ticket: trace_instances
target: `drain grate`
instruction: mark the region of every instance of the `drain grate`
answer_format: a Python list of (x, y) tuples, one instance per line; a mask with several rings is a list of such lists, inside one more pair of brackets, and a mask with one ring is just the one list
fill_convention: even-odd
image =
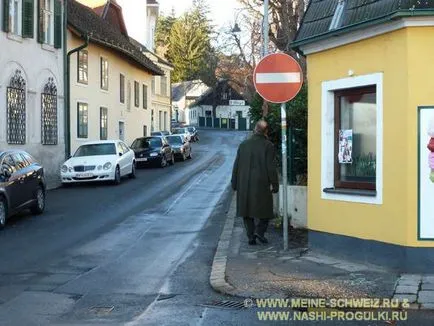
[(91, 312), (98, 315), (105, 315), (109, 314), (114, 310), (114, 306), (109, 306), (111, 307), (94, 307), (90, 308), (90, 312)]
[(210, 303), (204, 304), (200, 304), (200, 306), (211, 308), (215, 308), (232, 309), (246, 309), (244, 302), (245, 301), (233, 301), (225, 300), (223, 301), (217, 301)]

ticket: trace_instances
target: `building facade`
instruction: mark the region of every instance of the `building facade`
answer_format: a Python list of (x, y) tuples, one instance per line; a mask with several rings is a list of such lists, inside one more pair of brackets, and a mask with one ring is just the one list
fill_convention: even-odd
[[(135, 138), (148, 135), (151, 127), (151, 94), (152, 76), (164, 74), (135, 44), (131, 43), (123, 21), (122, 10), (116, 2), (110, 1), (105, 4), (102, 9), (98, 7), (92, 9), (74, 1), (70, 1), (68, 8), (68, 50), (70, 51), (84, 45), (83, 49), (70, 55), (70, 83), (71, 89), (70, 104), (71, 146), (72, 153), (84, 142), (92, 140), (117, 139), (123, 140), (130, 145)], [(86, 47), (86, 35), (90, 37)]]
[(191, 81), (187, 81), (176, 83), (172, 85), (172, 116), (174, 121), (187, 124), (194, 124), (194, 122), (190, 120), (190, 113), (186, 112), (187, 108), (200, 98), (204, 94), (211, 88), (200, 80), (193, 80)]
[(0, 143), (0, 149), (18, 148), (28, 152), (43, 165), (48, 186), (52, 188), (60, 184), (60, 168), (65, 158), (64, 127), (64, 90), (63, 1), (57, 0), (37, 1), (13, 0), (4, 0), (0, 9), (2, 29), (0, 33), (0, 67), (1, 71), (0, 82)]
[(209, 89), (199, 98), (196, 101), (186, 108), (186, 113), (188, 124), (204, 127), (226, 129), (247, 130), (251, 130), (250, 107), (245, 98), (236, 91), (227, 81), (223, 79), (218, 82), (214, 87)]
[(428, 147), (434, 124), (434, 102), (433, 83), (430, 78), (433, 66), (428, 63), (434, 46), (430, 41), (434, 28), (434, 16), (425, 3), (376, 1), (356, 6), (329, 0), (329, 12), (323, 13), (327, 3), (311, 2), (306, 13), (306, 17), (293, 46), (307, 57), (309, 91), (308, 152), (308, 222), (310, 246), (369, 262), (383, 264), (408, 272), (429, 272), (434, 265), (434, 216), (432, 207), (433, 184), (430, 178), (431, 154)]

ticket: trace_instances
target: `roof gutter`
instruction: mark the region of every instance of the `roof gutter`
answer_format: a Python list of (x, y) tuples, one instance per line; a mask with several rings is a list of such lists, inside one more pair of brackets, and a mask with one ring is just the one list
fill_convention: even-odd
[[(65, 104), (66, 102), (65, 111), (65, 155), (67, 160), (71, 154), (71, 144), (70, 121), (71, 121), (70, 114), (70, 59), (71, 55), (89, 46), (89, 35), (86, 35), (84, 39), (85, 39), (85, 43), (78, 47), (68, 52), (66, 56), (66, 72), (65, 76), (66, 84), (65, 82), (66, 88), (66, 92), (67, 96), (65, 96)], [(66, 26), (65, 29), (66, 32)], [(65, 48), (66, 50), (66, 45)]]
[(423, 9), (419, 10), (399, 10), (394, 12), (394, 13), (375, 18), (350, 25), (332, 32), (328, 32), (324, 33), (311, 37), (298, 41), (293, 42), (290, 44), (290, 48), (303, 55), (303, 54), (299, 47), (304, 45), (319, 41), (335, 36), (339, 36), (343, 34), (357, 30), (362, 28), (385, 23), (402, 18), (409, 17), (432, 16), (434, 15), (434, 10), (430, 9), (428, 10)]

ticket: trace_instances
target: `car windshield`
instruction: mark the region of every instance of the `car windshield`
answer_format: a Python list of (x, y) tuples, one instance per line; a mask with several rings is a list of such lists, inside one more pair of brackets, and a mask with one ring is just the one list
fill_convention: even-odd
[(157, 148), (162, 146), (162, 140), (159, 138), (142, 138), (140, 139), (136, 139), (133, 143), (131, 147), (131, 148), (135, 149), (144, 148)]
[(173, 133), (176, 134), (184, 134), (185, 132), (185, 130), (183, 129), (174, 129)]
[(95, 144), (83, 145), (78, 148), (74, 155), (74, 157), (92, 156), (105, 155), (116, 155), (116, 148), (114, 143), (105, 143), (103, 144)]
[(188, 131), (193, 133), (195, 130), (193, 127), (189, 127), (191, 128), (188, 128)]
[(184, 143), (182, 141), (182, 138), (179, 136), (171, 136), (167, 137), (167, 139), (170, 145), (175, 145)]
[(167, 131), (163, 131), (162, 134), (165, 135), (169, 135), (169, 132)]
[(151, 136), (159, 136), (162, 134), (159, 132), (151, 132)]

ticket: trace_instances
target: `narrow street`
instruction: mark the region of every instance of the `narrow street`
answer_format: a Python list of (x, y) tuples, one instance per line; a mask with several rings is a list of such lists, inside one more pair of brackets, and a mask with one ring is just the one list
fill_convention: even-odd
[(135, 180), (124, 179), (120, 186), (106, 185), (82, 185), (50, 191), (47, 196), (47, 211), (41, 216), (34, 217), (28, 214), (22, 214), (11, 219), (0, 235), (0, 325), (81, 324), (97, 320), (104, 324), (120, 324), (132, 320), (139, 315), (163, 293), (177, 293), (176, 284), (170, 284), (171, 274), (193, 253), (202, 255), (201, 263), (193, 261), (188, 274), (194, 276), (189, 292), (204, 293), (204, 289), (210, 288), (208, 284), (209, 271), (224, 219), (229, 197), (228, 187), (233, 160), (238, 143), (245, 137), (246, 133), (218, 131), (202, 131), (200, 143), (193, 143), (193, 159), (162, 169), (155, 168), (139, 169)]

